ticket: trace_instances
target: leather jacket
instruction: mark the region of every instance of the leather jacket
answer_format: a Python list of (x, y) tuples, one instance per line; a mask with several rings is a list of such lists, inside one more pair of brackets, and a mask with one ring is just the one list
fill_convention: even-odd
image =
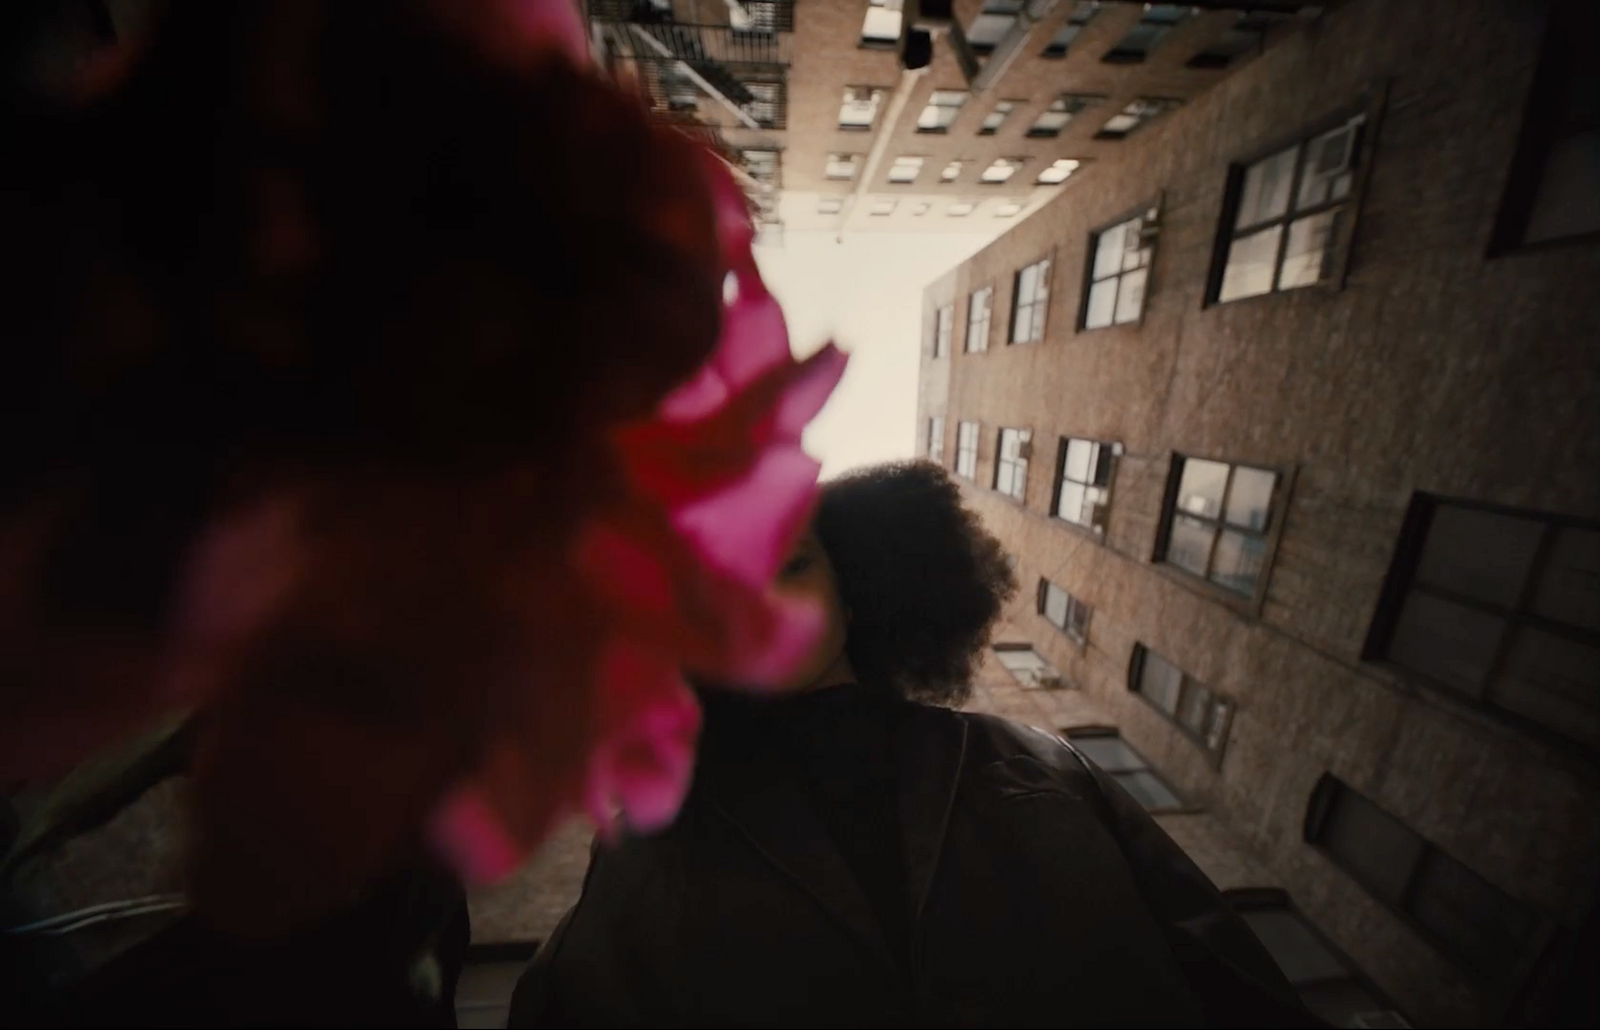
[(509, 1026), (1322, 1026), (1302, 1005), (1268, 953), (1195, 865), (1121, 787), (1059, 738), (988, 716), (910, 704), (895, 744), (913, 940), (908, 958), (893, 955), (866, 899), (802, 793), (781, 777), (743, 776), (737, 767), (704, 762), (677, 822), (660, 834), (596, 848), (579, 901), (544, 945), (516, 987)]

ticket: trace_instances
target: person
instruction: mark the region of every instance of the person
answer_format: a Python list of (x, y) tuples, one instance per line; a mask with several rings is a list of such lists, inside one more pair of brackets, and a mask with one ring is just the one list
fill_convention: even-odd
[(826, 484), (810, 530), (780, 573), (780, 589), (815, 599), (828, 613), (828, 628), (784, 694), (766, 698), (703, 689), (704, 726), (694, 785), (676, 821), (664, 832), (595, 847), (579, 900), (544, 944), (516, 987), (509, 1026), (1317, 1026), (1266, 951), (1208, 880), (1129, 795), (1061, 739), (990, 716), (957, 711), (1001, 607), (1017, 586), (1000, 545), (962, 504), (959, 489), (938, 466), (919, 461), (875, 467)]

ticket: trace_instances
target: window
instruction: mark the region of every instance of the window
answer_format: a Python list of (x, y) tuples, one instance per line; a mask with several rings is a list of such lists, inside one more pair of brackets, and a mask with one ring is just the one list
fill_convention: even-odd
[(818, 214), (837, 214), (842, 211), (843, 203), (843, 198), (837, 197), (821, 197), (818, 203)]
[(1457, 697), (1592, 746), (1600, 745), (1600, 703), (1595, 686), (1595, 670), (1600, 667), (1600, 530), (1595, 525), (1522, 510), (1480, 507), (1418, 494), (1412, 500), (1363, 656), (1390, 661)]
[(898, 45), (902, 26), (902, 15), (903, 0), (869, 0), (861, 31), (860, 46), (891, 47)]
[(1060, 58), (1065, 56), (1070, 46), (1084, 27), (1098, 13), (1099, 7), (1097, 0), (1084, 0), (1075, 5), (1074, 9), (1050, 40), (1040, 56), (1048, 58)]
[(1163, 545), (1158, 559), (1239, 595), (1254, 598), (1262, 583), (1280, 476), (1272, 470), (1175, 455), (1165, 506)]
[(1074, 173), (1081, 165), (1080, 161), (1073, 159), (1058, 159), (1045, 169), (1041, 171), (1036, 181), (1039, 184), (1053, 185), (1062, 183)]
[(979, 353), (987, 350), (991, 319), (991, 307), (993, 288), (988, 286), (970, 293), (967, 326), (964, 349), (969, 353)]
[(1151, 768), (1141, 755), (1125, 742), (1116, 730), (1108, 727), (1085, 727), (1066, 731), (1067, 739), (1083, 756), (1110, 776), (1149, 812), (1175, 811), (1184, 807), (1176, 794)]
[(1095, 139), (1123, 139), (1139, 128), (1163, 114), (1181, 105), (1181, 100), (1168, 98), (1142, 97), (1132, 101), (1120, 112), (1109, 119), (1096, 135)]
[(940, 178), (941, 182), (954, 182), (958, 177), (962, 167), (962, 162), (958, 160), (951, 160), (944, 168), (941, 172)]
[(900, 156), (895, 158), (888, 173), (888, 181), (892, 183), (913, 183), (918, 176), (925, 159), (919, 156)]
[(1019, 102), (1011, 100), (999, 100), (984, 118), (977, 135), (994, 135), (1003, 123), (1010, 112), (1015, 109)]
[(1037, 118), (1027, 131), (1027, 137), (1046, 138), (1056, 137), (1080, 112), (1104, 102), (1104, 97), (1091, 94), (1062, 94), (1053, 101)]
[(1551, 4), (1545, 40), (1530, 92), (1522, 129), (1490, 247), (1491, 256), (1531, 244), (1592, 237), (1600, 231), (1600, 62), (1596, 50), (1600, 35), (1600, 9), (1591, 3)]
[(869, 208), (869, 215), (881, 217), (891, 215), (894, 211), (897, 205), (897, 201), (893, 199), (879, 199), (872, 202)]
[(1013, 201), (1007, 201), (1000, 204), (994, 209), (994, 217), (1001, 218), (1012, 217), (1019, 213), (1023, 210), (1023, 204)]
[(959, 201), (950, 204), (946, 211), (947, 215), (951, 217), (964, 217), (970, 215), (976, 207), (975, 203), (968, 201)]
[(1050, 261), (1047, 257), (1020, 270), (1015, 274), (1009, 340), (1014, 343), (1042, 340), (1048, 305)]
[(1020, 501), (1024, 501), (1029, 456), (1031, 447), (1031, 430), (1002, 427), (998, 435), (993, 488), (997, 491)]
[(1393, 1006), (1366, 983), (1347, 956), (1334, 947), (1292, 905), (1281, 889), (1231, 889), (1222, 895), (1256, 935), (1310, 1011), (1333, 1027), (1368, 1026), (1409, 1026), (1408, 1022), (1396, 1021)]
[(945, 357), (949, 352), (952, 332), (953, 312), (953, 305), (946, 305), (936, 309), (935, 328), (932, 350), (932, 355), (935, 359)]
[(980, 182), (986, 184), (1002, 184), (1009, 180), (1022, 163), (1023, 159), (1007, 159), (1001, 158), (994, 161), (980, 174)]
[(1146, 4), (1142, 17), (1101, 60), (1111, 63), (1139, 63), (1144, 61), (1150, 52), (1171, 30), (1186, 19), (1192, 10), (1189, 6), (1178, 4)]
[(957, 474), (969, 480), (975, 480), (979, 427), (977, 423), (964, 421), (958, 423), (956, 466), (955, 470)]
[(1141, 643), (1135, 643), (1130, 667), (1130, 689), (1175, 724), (1197, 743), (1219, 758), (1227, 737), (1234, 709), (1232, 702), (1217, 695), (1164, 658)]
[(969, 45), (974, 53), (983, 54), (991, 52), (1005, 37), (1016, 23), (1018, 14), (1022, 7), (1022, 0), (986, 0), (979, 14), (965, 33)]
[(1032, 689), (1062, 687), (1064, 683), (1059, 673), (1027, 643), (1000, 643), (993, 644), (992, 648), (997, 659), (1021, 686)]
[(1153, 250), (1152, 238), (1156, 226), (1158, 209), (1152, 207), (1143, 214), (1118, 223), (1095, 234), (1091, 241), (1091, 259), (1081, 324), (1086, 329), (1136, 322), (1140, 319)]
[(921, 216), (926, 214), (931, 208), (931, 203), (925, 201), (916, 203), (911, 210), (912, 216)]
[(1083, 527), (1100, 536), (1105, 532), (1111, 477), (1119, 445), (1103, 443), (1077, 438), (1063, 438), (1058, 449), (1057, 469), (1053, 510), (1056, 517)]
[(843, 92), (843, 98), (839, 112), (838, 125), (839, 129), (860, 131), (871, 130), (885, 95), (885, 90), (873, 87), (846, 87)]
[(946, 132), (955, 119), (968, 96), (965, 91), (949, 90), (934, 90), (931, 94), (928, 102), (918, 117), (917, 132), (942, 133)]
[(827, 155), (825, 170), (826, 179), (834, 180), (850, 180), (855, 177), (860, 158), (859, 154), (835, 154)]
[(763, 128), (785, 129), (785, 83), (779, 82), (744, 81), (741, 85), (751, 98), (740, 105), (745, 112)]
[(1306, 842), (1316, 845), (1376, 899), (1406, 919), (1465, 972), (1501, 982), (1531, 954), (1543, 927), (1536, 911), (1501, 891), (1331, 774), (1325, 774), (1315, 788), (1308, 809), (1305, 831)]
[(943, 416), (932, 416), (929, 421), (927, 448), (927, 455), (929, 460), (943, 465), (943, 447), (945, 427), (945, 422)]
[(1047, 579), (1041, 578), (1038, 585), (1037, 602), (1037, 611), (1072, 640), (1080, 644), (1085, 643), (1088, 623), (1092, 614), (1092, 607)]
[(1234, 24), (1212, 43), (1189, 59), (1187, 67), (1201, 69), (1217, 69), (1226, 68), (1239, 58), (1262, 49), (1268, 32), (1292, 16), (1283, 12), (1248, 12), (1240, 15)]
[(728, 6), (731, 27), (737, 32), (764, 35), (771, 35), (779, 31), (792, 31), (792, 11), (789, 4), (781, 3), (776, 0), (744, 0), (740, 4)]
[(759, 183), (776, 185), (779, 179), (781, 165), (779, 152), (775, 150), (756, 148), (747, 148), (740, 151), (740, 157), (748, 174)]
[(1234, 171), (1229, 193), (1230, 205), (1224, 221), (1229, 227), (1220, 281), (1214, 283), (1214, 299), (1223, 302), (1311, 285), (1332, 278), (1335, 243), (1348, 210), (1361, 143), (1364, 116), (1357, 116), (1333, 128)]

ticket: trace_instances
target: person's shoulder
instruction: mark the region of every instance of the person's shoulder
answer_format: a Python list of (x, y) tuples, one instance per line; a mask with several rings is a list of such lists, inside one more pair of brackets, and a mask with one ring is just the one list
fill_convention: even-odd
[(1061, 737), (1031, 726), (987, 713), (961, 711), (952, 713), (968, 726), (969, 750), (995, 758), (1029, 757), (1052, 764), (1060, 764), (1074, 772), (1082, 767), (1082, 762), (1073, 748)]

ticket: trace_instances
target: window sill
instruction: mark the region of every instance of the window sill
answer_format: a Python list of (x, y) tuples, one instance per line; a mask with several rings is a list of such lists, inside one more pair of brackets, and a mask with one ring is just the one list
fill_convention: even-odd
[(898, 50), (899, 44), (899, 39), (880, 39), (861, 37), (858, 41), (858, 48), (863, 49), (891, 51)]
[(1170, 581), (1204, 598), (1218, 603), (1251, 621), (1259, 620), (1265, 597), (1265, 575), (1270, 573), (1270, 569), (1264, 571), (1264, 578), (1254, 597), (1248, 597), (1226, 589), (1162, 560), (1153, 560), (1149, 564), (1152, 569)]
[(841, 124), (837, 126), (838, 131), (847, 132), (872, 132), (873, 125), (849, 125)]

